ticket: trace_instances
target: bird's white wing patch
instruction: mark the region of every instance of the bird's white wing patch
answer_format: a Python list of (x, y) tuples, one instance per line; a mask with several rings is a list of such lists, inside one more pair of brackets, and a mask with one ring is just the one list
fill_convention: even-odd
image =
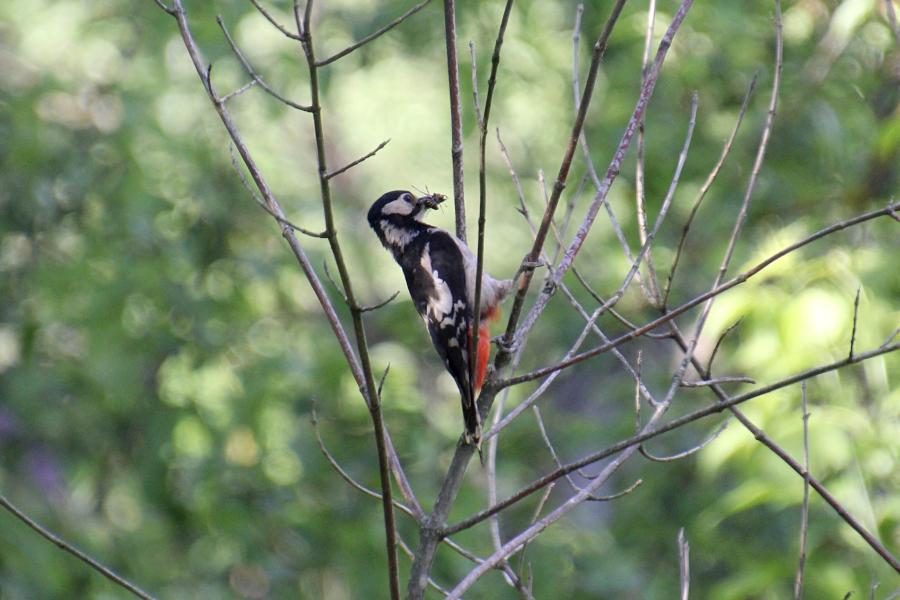
[(421, 255), (420, 263), (424, 271), (429, 275), (432, 280), (432, 288), (435, 292), (428, 298), (427, 309), (429, 315), (435, 323), (440, 323), (441, 327), (449, 326), (453, 325), (452, 312), (454, 308), (453, 303), (453, 297), (450, 288), (437, 271), (433, 269), (429, 254), (430, 244), (426, 244)]

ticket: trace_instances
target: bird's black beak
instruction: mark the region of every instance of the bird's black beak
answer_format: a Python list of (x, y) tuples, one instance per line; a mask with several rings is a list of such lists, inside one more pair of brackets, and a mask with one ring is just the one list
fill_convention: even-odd
[(436, 193), (417, 198), (417, 203), (420, 207), (424, 207), (429, 209), (436, 210), (440, 204), (446, 200), (446, 196)]

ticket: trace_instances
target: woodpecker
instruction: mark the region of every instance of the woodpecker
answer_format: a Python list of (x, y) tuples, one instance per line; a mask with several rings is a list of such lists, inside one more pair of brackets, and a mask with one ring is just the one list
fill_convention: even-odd
[(478, 345), (475, 363), (475, 377), (470, 377), (469, 358), (475, 302), (476, 258), (464, 242), (444, 229), (428, 225), (420, 220), (428, 209), (436, 209), (445, 198), (437, 193), (416, 198), (411, 192), (399, 190), (385, 193), (372, 205), (368, 213), (368, 221), (383, 245), (390, 252), (403, 271), (410, 295), (417, 311), (424, 321), (436, 350), (459, 389), (465, 426), (465, 442), (477, 445), (480, 439), (480, 424), (475, 398), (483, 383), (490, 351), (488, 323), (499, 316), (498, 306), (512, 289), (512, 280), (498, 280), (483, 272), (480, 302)]

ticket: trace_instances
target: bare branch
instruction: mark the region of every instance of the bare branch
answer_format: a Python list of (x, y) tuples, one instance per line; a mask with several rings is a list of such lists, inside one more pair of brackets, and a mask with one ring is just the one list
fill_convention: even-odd
[[(639, 240), (641, 244), (645, 244), (647, 235), (647, 218), (645, 200), (644, 171), (645, 116), (642, 116), (639, 122), (636, 144), (635, 191), (636, 210)], [(644, 49), (642, 58), (641, 75), (641, 84), (645, 84), (653, 36), (656, 12), (656, 0), (650, 0), (648, 7), (647, 25), (645, 31)], [(660, 294), (654, 276), (644, 285), (641, 277), (641, 288), (647, 300), (653, 305), (660, 305)], [(653, 273), (652, 252), (647, 255), (645, 262), (648, 274)], [(696, 92), (693, 100), (696, 102)]]
[(221, 98), (222, 103), (226, 103), (232, 99), (232, 98), (240, 95), (257, 85), (257, 81), (254, 79), (245, 84), (239, 88), (227, 94)]
[(455, 0), (444, 0), (444, 13), (445, 35), (448, 76), (448, 86), (450, 102), (451, 132), (451, 151), (454, 197), (455, 222), (456, 236), (462, 241), (466, 242), (466, 225), (464, 191), (463, 149), (459, 71), (457, 58)]
[(305, 112), (312, 112), (312, 107), (298, 104), (282, 96), (266, 83), (255, 70), (243, 54), (230, 34), (221, 15), (217, 15), (216, 20), (228, 42), (233, 52), (252, 79), (264, 90), (270, 95), (286, 105)]
[[(835, 511), (843, 520), (855, 530), (889, 563), (893, 560), (892, 566), (896, 565), (896, 560), (868, 532), (834, 497), (824, 486), (782, 448), (770, 438), (758, 427), (735, 405), (731, 405), (726, 408), (753, 436), (755, 440), (762, 444), (796, 473), (805, 479), (808, 475), (810, 485)], [(673, 332), (673, 339), (684, 351), (688, 345), (673, 321), (669, 325)], [(733, 398), (727, 394), (716, 384), (708, 388), (715, 393), (719, 401), (727, 405)], [(691, 357), (692, 363), (699, 373), (703, 368), (697, 357)], [(882, 350), (887, 349), (887, 343), (877, 349)], [(709, 372), (703, 374), (708, 377)]]
[[(543, 511), (545, 505), (555, 487), (555, 482), (546, 487), (536, 507), (530, 522), (533, 525), (538, 519)], [(528, 545), (526, 542), (523, 546), (519, 554), (519, 572), (522, 573), (525, 565), (525, 557)]]
[(757, 81), (758, 76), (754, 75), (744, 99), (734, 126), (724, 144), (718, 160), (698, 192), (684, 226), (671, 264), (663, 297), (662, 306), (667, 306), (674, 277), (689, 231), (702, 202), (712, 185), (715, 181), (729, 154), (741, 125)]
[[(485, 465), (485, 475), (487, 482), (487, 486), (488, 504), (491, 505), (497, 502), (497, 494), (496, 459), (498, 443), (498, 437), (494, 437), (488, 440), (487, 449), (487, 457)], [(492, 516), (489, 523), (490, 535), (495, 550), (500, 548), (502, 544), (500, 529), (499, 514)], [(506, 398), (509, 394), (503, 393), (495, 406), (493, 417), (493, 426), (495, 426), (502, 415)]]
[(316, 232), (300, 227), (278, 214), (270, 208), (263, 199), (258, 196), (246, 178), (237, 161), (237, 158), (234, 153), (235, 148), (233, 144), (229, 144), (229, 149), (231, 164), (245, 188), (257, 204), (280, 224), (288, 226), (293, 230), (308, 236), (321, 239), (326, 237), (326, 232)]
[[(724, 255), (716, 281), (716, 286), (724, 278), (748, 212), (750, 202), (767, 152), (768, 144), (772, 132), (778, 101), (783, 63), (783, 32), (780, 0), (775, 0), (774, 28), (776, 37), (772, 89), (766, 119), (749, 179), (745, 191), (741, 206)], [(707, 312), (711, 307), (711, 303), (707, 308)]]
[[(533, 405), (533, 411), (544, 443), (558, 468), (562, 468), (563, 464), (560, 460), (558, 454), (549, 437), (539, 407)], [(604, 502), (619, 498), (629, 494), (641, 484), (642, 480), (638, 479), (635, 483), (630, 486), (623, 491), (615, 494), (603, 496), (591, 494), (586, 497), (586, 501), (591, 501)], [(580, 492), (583, 488), (576, 484), (570, 473), (565, 476), (574, 493)], [(497, 502), (496, 497), (491, 500), (492, 505)], [(591, 478), (584, 473), (578, 473), (587, 478)]]
[(162, 0), (154, 0), (159, 7), (167, 13), (174, 16), (175, 15), (175, 11), (171, 8), (166, 5)]
[[(303, 44), (305, 27), (304, 26), (303, 16), (301, 15), (300, 4), (300, 0), (293, 0), (292, 5), (292, 10), (296, 27), (298, 32), (299, 41)], [(307, 7), (310, 8), (312, 3), (308, 0), (307, 3)]]
[[(581, 27), (581, 20), (584, 8), (583, 4), (579, 4), (576, 9), (576, 17), (573, 32), (573, 52), (572, 69), (573, 99), (575, 110), (579, 109), (581, 98), (581, 89), (579, 67), (579, 47)], [(602, 182), (597, 172), (590, 153), (587, 137), (582, 129), (578, 140), (582, 149), (583, 159), (587, 168), (586, 174), (591, 178), (596, 190), (602, 189)], [(633, 253), (615, 214), (610, 204), (605, 202), (604, 206), (613, 229), (620, 243), (624, 253), (629, 263), (634, 263)]]
[(855, 296), (854, 305), (851, 337), (849, 347), (849, 356), (852, 358), (854, 350), (856, 338), (859, 304), (860, 294), (861, 288), (858, 288)]
[(390, 138), (380, 143), (375, 149), (362, 157), (353, 161), (345, 166), (340, 168), (325, 175), (325, 179), (330, 179), (352, 168), (373, 156), (387, 145), (391, 141)]
[(61, 549), (69, 553), (95, 570), (117, 585), (138, 597), (147, 600), (154, 600), (152, 596), (85, 553), (56, 535), (36, 522), (13, 504), (4, 496), (0, 493), (0, 505), (9, 512), (37, 533)]
[[(608, 40), (623, 8), (626, 0), (617, 0), (594, 47), (588, 76), (567, 146), (550, 199), (531, 250), (523, 262), (536, 263), (540, 257), (542, 248), (549, 230), (549, 226), (554, 214), (567, 179), (578, 140), (581, 134), (595, 86), (600, 64), (604, 54)], [(524, 300), (532, 279), (533, 271), (525, 271), (512, 305), (505, 335), (506, 346), (512, 346), (515, 330), (524, 304)], [(509, 352), (500, 350), (496, 362), (498, 368), (509, 361)], [(693, 0), (686, 0), (689, 5)]]
[[(390, 297), (383, 301), (374, 305), (368, 306), (361, 306), (359, 310), (364, 313), (376, 310), (385, 306), (397, 298), (400, 293), (399, 289), (398, 291), (394, 292)], [(380, 395), (380, 389), (379, 391), (379, 397)]]
[[(639, 220), (639, 231), (641, 244), (648, 248), (644, 256), (644, 263), (647, 268), (647, 278), (645, 294), (651, 304), (656, 306), (661, 304), (661, 296), (656, 273), (652, 260), (652, 253), (649, 244), (652, 237), (648, 234), (646, 220), (646, 210), (643, 197), (640, 198), (639, 213), (643, 213), (643, 218)], [(663, 206), (667, 206), (672, 199), (679, 183), (682, 170), (686, 161), (696, 121), (698, 106), (698, 95), (696, 91), (692, 94), (691, 100), (689, 124), (686, 138), (679, 156), (674, 174), (663, 202)], [(654, 234), (659, 225), (658, 221), (654, 228)], [(643, 196), (643, 183), (641, 183), (641, 193)], [(641, 121), (641, 131), (643, 128), (643, 121)]]
[(257, 0), (250, 0), (250, 1), (258, 11), (265, 18), (277, 29), (288, 38), (299, 41), (301, 39), (300, 35), (292, 32), (282, 25), (268, 12), (267, 12)]
[(682, 387), (689, 388), (706, 387), (716, 385), (720, 385), (724, 383), (743, 383), (756, 384), (755, 380), (746, 376), (723, 376), (714, 378), (706, 379), (695, 381), (681, 381), (679, 385)]
[(326, 277), (331, 284), (335, 291), (343, 300), (345, 304), (349, 307), (351, 306), (349, 300), (347, 296), (341, 287), (333, 277), (330, 272), (327, 262), (323, 260), (322, 266)]
[(360, 364), (353, 351), (348, 337), (339, 319), (331, 302), (302, 247), (293, 232), (292, 226), (282, 222), (285, 217), (280, 206), (258, 168), (242, 138), (229, 112), (214, 91), (207, 76), (207, 71), (188, 25), (185, 12), (180, 0), (173, 0), (175, 8), (173, 10), (183, 41), (201, 82), (262, 197), (268, 209), (280, 218), (282, 232), (322, 307), (357, 383), (362, 389), (366, 381)]
[[(478, 348), (481, 311), (480, 312), (484, 265), (484, 245), (486, 222), (486, 139), (499, 66), (502, 46), (512, 7), (514, 0), (507, 0), (495, 42), (483, 116), (478, 108), (476, 62), (473, 43), (470, 47), (472, 52), (472, 65), (473, 87), (480, 130), (479, 145), (479, 202), (474, 303), (472, 330), (472, 348)], [(475, 366), (476, 352), (469, 352), (469, 372), (474, 381), (476, 370)]]
[(705, 371), (706, 374), (705, 379), (710, 379), (715, 358), (720, 348), (727, 336), (739, 326), (742, 321), (742, 318), (740, 318), (724, 330), (717, 340), (709, 357)]
[(745, 282), (776, 261), (804, 246), (830, 234), (882, 216), (889, 216), (900, 204), (875, 210), (838, 222), (792, 244), (724, 283), (647, 323), (595, 348), (576, 355), (555, 365), (536, 370), (530, 373), (510, 378), (495, 384), (500, 388), (541, 378), (555, 371), (561, 370), (600, 354), (653, 330), (705, 301)]
[[(624, 156), (637, 127), (637, 123), (644, 111), (651, 96), (663, 62), (674, 37), (694, 0), (684, 0), (675, 15), (672, 22), (660, 42), (658, 50), (646, 82), (641, 90), (634, 110), (608, 168), (602, 186), (595, 196), (580, 227), (573, 240), (567, 248), (563, 258), (529, 312), (527, 317), (515, 335), (514, 347), (522, 347), (527, 336), (551, 298), (555, 287), (572, 265), (588, 234), (601, 206), (606, 200), (606, 196), (620, 169)], [(511, 338), (510, 326), (518, 317), (513, 304), (505, 338), (508, 343)], [(504, 364), (506, 354), (501, 349), (495, 362), (498, 368)], [(636, 261), (627, 279), (633, 277), (640, 263)], [(515, 302), (524, 298), (521, 283)], [(664, 213), (662, 208), (656, 224), (661, 224)], [(648, 251), (650, 239), (644, 246), (642, 252)], [(554, 187), (554, 192), (559, 184), (559, 179)], [(499, 386), (505, 385), (502, 381)]]
[[(765, 386), (734, 396), (704, 408), (698, 409), (659, 426), (642, 432), (599, 451), (591, 453), (580, 459), (541, 477), (508, 498), (458, 523), (446, 527), (440, 532), (447, 536), (471, 527), (495, 513), (515, 503), (563, 476), (583, 467), (619, 453), (623, 451), (710, 415), (719, 413), (731, 407), (830, 371), (896, 351), (900, 348), (900, 343), (895, 343), (857, 354), (852, 359), (846, 358), (801, 372)], [(900, 563), (873, 537), (866, 531), (864, 537), (875, 550), (891, 564), (900, 567)], [(847, 522), (859, 532), (866, 530), (859, 524)], [(842, 518), (846, 511), (841, 506)]]
[(411, 8), (405, 13), (380, 29), (344, 49), (325, 59), (320, 60), (315, 63), (318, 68), (329, 64), (347, 55), (366, 44), (376, 39), (402, 23), (425, 7), (431, 0), (424, 0)]
[(802, 412), (803, 434), (804, 462), (803, 464), (804, 474), (803, 499), (801, 507), (800, 550), (794, 585), (794, 600), (802, 600), (803, 579), (807, 550), (810, 474), (809, 469), (808, 419), (810, 415), (808, 411), (806, 381), (801, 383)]
[(512, 555), (554, 523), (585, 501), (586, 497), (598, 489), (621, 464), (634, 452), (634, 447), (626, 450), (610, 462), (597, 477), (584, 488), (550, 513), (521, 532), (503, 546), (500, 550), (496, 551), (481, 564), (466, 575), (460, 583), (455, 586), (448, 598), (456, 600), (484, 574), (495, 565)]
[(469, 42), (471, 71), (471, 78), (473, 98), (473, 106), (476, 117), (476, 122), (480, 130), (484, 130), (485, 126), (482, 116), (479, 97), (477, 71), (477, 58), (475, 50), (475, 42), (470, 40)]
[(424, 515), (424, 512), (413, 491), (400, 462), (393, 444), (389, 431), (385, 430), (384, 434), (385, 444), (390, 462), (390, 467), (401, 493), (414, 514), (417, 521), (421, 521)]
[(378, 462), (382, 500), (389, 585), (392, 600), (399, 600), (400, 596), (395, 520), (393, 508), (390, 470), (399, 471), (399, 461), (389, 459), (387, 449), (387, 431), (384, 422), (380, 398), (377, 391), (371, 364), (362, 310), (355, 297), (352, 283), (340, 243), (334, 215), (326, 151), (326, 145), (320, 95), (318, 67), (316, 61), (315, 48), (311, 26), (311, 15), (313, 0), (308, 0), (301, 21), (297, 1), (295, 0), (294, 11), (301, 37), (301, 43), (309, 73), (309, 83), (316, 152), (316, 159), (323, 213), (329, 246), (337, 268), (342, 288), (350, 308), (360, 365), (364, 380), (360, 390), (370, 412)]
[(888, 346), (900, 333), (900, 327), (899, 327), (893, 331), (883, 343), (880, 347), (883, 348)]
[(663, 457), (652, 455), (643, 444), (638, 448), (642, 456), (650, 461), (663, 463), (668, 462), (673, 462), (690, 456), (698, 452), (713, 442), (727, 428), (729, 421), (725, 420), (715, 431), (704, 440), (693, 447), (679, 453)]
[[(318, 419), (315, 407), (312, 408), (311, 421), (319, 449), (328, 462), (343, 480), (347, 482), (350, 486), (368, 496), (381, 500), (383, 495), (367, 487), (356, 481), (340, 464), (327, 448), (321, 435)], [(415, 519), (417, 518), (413, 510), (398, 501), (394, 500), (393, 505), (400, 510)]]
[(677, 541), (679, 552), (680, 574), (680, 584), (681, 600), (689, 600), (689, 585), (690, 581), (689, 554), (690, 546), (684, 534), (684, 527), (679, 529)]
[[(311, 421), (320, 451), (339, 476), (355, 489), (370, 497), (381, 500), (382, 494), (359, 483), (340, 465), (324, 444), (318, 424), (318, 420), (315, 408), (313, 408)], [(475, 563), (479, 563), (483, 560), (463, 548), (448, 538), (442, 541), (461, 555)], [(421, 511), (394, 500), (394, 506), (417, 521), (420, 521), (423, 515)], [(414, 558), (413, 553), (398, 536), (398, 544), (410, 558)], [(446, 594), (446, 591), (429, 579), (431, 586)]]

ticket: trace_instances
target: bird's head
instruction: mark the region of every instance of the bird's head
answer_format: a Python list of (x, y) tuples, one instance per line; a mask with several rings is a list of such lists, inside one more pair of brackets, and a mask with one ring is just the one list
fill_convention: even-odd
[(377, 228), (380, 221), (384, 219), (398, 218), (418, 219), (427, 209), (436, 209), (447, 198), (440, 194), (431, 194), (419, 197), (407, 191), (399, 190), (389, 192), (381, 196), (371, 207), (368, 214), (368, 221), (373, 228)]

